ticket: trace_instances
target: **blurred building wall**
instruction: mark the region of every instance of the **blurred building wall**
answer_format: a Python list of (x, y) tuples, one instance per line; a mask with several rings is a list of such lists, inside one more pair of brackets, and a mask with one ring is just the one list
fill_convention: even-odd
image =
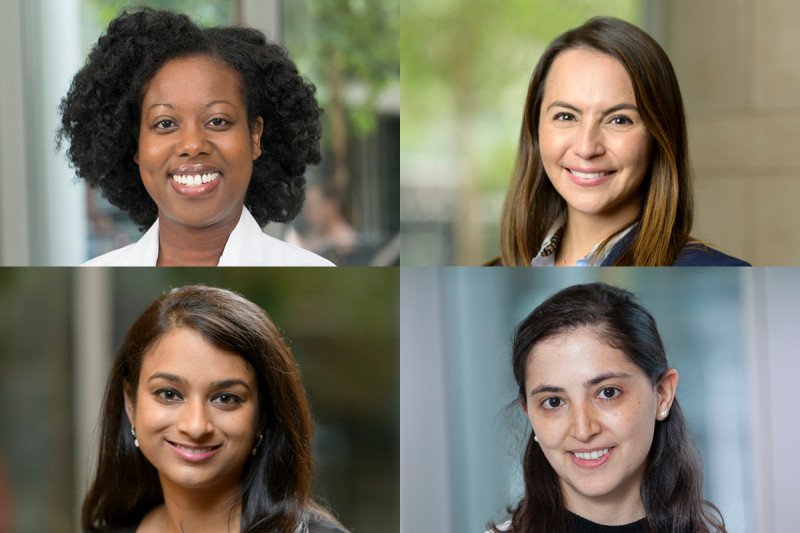
[(800, 63), (796, 60), (800, 45), (800, 34), (796, 28), (800, 15), (800, 3), (789, 0), (675, 0), (658, 3), (663, 17), (663, 44), (674, 64), (686, 107), (696, 187), (696, 220), (693, 234), (757, 265), (800, 265), (800, 212), (795, 207), (800, 196), (800, 159), (797, 154), (800, 137)]

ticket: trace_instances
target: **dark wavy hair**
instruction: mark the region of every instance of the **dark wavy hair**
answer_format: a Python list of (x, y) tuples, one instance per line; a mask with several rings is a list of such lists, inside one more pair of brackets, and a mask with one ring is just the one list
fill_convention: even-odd
[[(513, 338), (513, 372), (519, 388), (516, 403), (526, 402), (525, 381), (528, 359), (535, 346), (548, 338), (587, 326), (608, 345), (623, 352), (628, 359), (642, 369), (655, 388), (669, 368), (664, 347), (653, 317), (630, 292), (601, 283), (570, 286), (553, 295), (532, 311), (516, 328)], [(703, 475), (699, 455), (686, 426), (686, 421), (679, 404), (675, 398), (667, 418), (656, 423), (640, 493), (646, 516), (646, 528), (653, 533), (725, 533), (724, 520), (716, 507), (702, 497)], [(553, 533), (567, 530), (567, 514), (557, 475), (531, 434), (527, 443), (523, 460), (524, 496), (516, 506), (510, 506), (511, 527), (505, 530), (491, 523), (492, 531), (510, 531), (523, 533)]]
[(318, 517), (331, 518), (311, 501), (312, 458), (312, 417), (298, 367), (280, 332), (261, 308), (239, 295), (227, 290), (202, 286), (186, 286), (166, 292), (148, 307), (129, 329), (114, 362), (107, 385), (102, 409), (100, 448), (95, 478), (83, 504), (81, 525), (85, 531), (113, 531), (137, 525), (150, 510), (164, 501), (157, 470), (135, 447), (124, 405), (123, 390), (135, 401), (143, 358), (158, 339), (176, 327), (191, 328), (218, 349), (236, 354), (244, 360), (255, 375), (258, 391), (257, 420), (263, 440), (256, 456), (248, 455), (241, 483), (241, 532), (294, 532), (298, 526)]
[(127, 212), (133, 221), (143, 230), (157, 219), (157, 207), (145, 189), (133, 158), (137, 148), (144, 86), (168, 60), (182, 57), (204, 55), (221, 61), (239, 75), (250, 128), (260, 116), (265, 125), (261, 140), (261, 156), (253, 162), (253, 172), (244, 203), (261, 226), (273, 221), (288, 222), (296, 216), (303, 204), (306, 166), (320, 162), (321, 111), (316, 100), (314, 86), (303, 79), (284, 47), (267, 40), (261, 31), (240, 27), (199, 27), (185, 15), (161, 10), (143, 9), (135, 12), (124, 11), (111, 22), (90, 53), (86, 63), (73, 79), (69, 91), (61, 103), (61, 125), (57, 133), (57, 147), (69, 140), (67, 155), (78, 176), (102, 193), (112, 204)]
[(614, 263), (618, 266), (661, 266), (673, 264), (683, 246), (692, 240), (690, 236), (693, 219), (693, 195), (685, 115), (679, 85), (668, 56), (655, 40), (642, 30), (627, 22), (612, 17), (596, 17), (556, 38), (543, 53), (532, 74), (525, 103), (514, 172), (506, 196), (500, 223), (501, 261), (503, 265), (530, 265), (549, 229), (566, 205), (547, 177), (540, 156), (538, 133), (541, 108), (547, 76), (554, 61), (561, 52), (573, 49), (593, 50), (613, 57), (623, 65), (632, 83), (636, 104), (643, 122), (652, 138), (652, 153), (649, 167), (642, 188), (641, 208), (638, 231), (632, 243)]

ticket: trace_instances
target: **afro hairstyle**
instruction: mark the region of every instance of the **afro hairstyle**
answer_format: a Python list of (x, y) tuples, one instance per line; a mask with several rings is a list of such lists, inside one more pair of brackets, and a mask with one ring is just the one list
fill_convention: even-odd
[(142, 9), (134, 12), (124, 11), (111, 22), (90, 53), (86, 63), (73, 79), (69, 91), (61, 103), (61, 125), (57, 133), (57, 147), (68, 141), (67, 157), (79, 177), (101, 192), (112, 204), (125, 211), (142, 230), (155, 223), (158, 208), (145, 190), (133, 158), (137, 148), (144, 86), (168, 60), (182, 57), (204, 55), (221, 61), (239, 75), (250, 126), (261, 116), (265, 126), (260, 142), (262, 155), (253, 162), (253, 171), (244, 203), (262, 227), (271, 221), (288, 222), (296, 216), (303, 204), (306, 166), (320, 163), (321, 110), (315, 97), (315, 87), (303, 79), (284, 47), (269, 41), (259, 30), (240, 27), (219, 27), (201, 28), (185, 15), (163, 10)]

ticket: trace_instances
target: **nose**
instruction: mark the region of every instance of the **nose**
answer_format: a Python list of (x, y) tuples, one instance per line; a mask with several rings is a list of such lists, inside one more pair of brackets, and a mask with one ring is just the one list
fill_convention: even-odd
[(180, 134), (176, 148), (178, 155), (193, 158), (199, 155), (209, 153), (210, 149), (210, 144), (206, 135), (206, 131), (202, 124), (186, 124), (181, 129)]
[(604, 153), (603, 135), (601, 129), (598, 125), (590, 123), (587, 121), (580, 125), (576, 132), (576, 136), (573, 145), (573, 152), (582, 159), (589, 160)]
[(587, 442), (597, 435), (601, 430), (601, 425), (597, 419), (594, 407), (590, 405), (582, 404), (574, 404), (572, 409), (573, 423), (573, 436), (580, 441)]
[(209, 417), (206, 411), (207, 406), (202, 399), (187, 401), (181, 411), (177, 426), (178, 431), (190, 437), (194, 440), (200, 440), (207, 435), (213, 432), (213, 426)]

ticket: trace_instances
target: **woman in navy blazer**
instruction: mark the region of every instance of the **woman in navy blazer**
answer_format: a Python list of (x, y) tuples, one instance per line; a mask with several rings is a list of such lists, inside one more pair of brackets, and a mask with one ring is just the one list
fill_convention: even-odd
[(678, 83), (669, 60), (662, 48), (642, 30), (619, 19), (598, 17), (558, 37), (546, 50), (534, 70), (527, 95), (514, 174), (507, 193), (501, 221), (501, 256), (495, 263), (504, 265), (659, 266), (682, 265), (707, 266), (744, 266), (748, 263), (724, 254), (691, 237), (693, 207), (685, 116)]

